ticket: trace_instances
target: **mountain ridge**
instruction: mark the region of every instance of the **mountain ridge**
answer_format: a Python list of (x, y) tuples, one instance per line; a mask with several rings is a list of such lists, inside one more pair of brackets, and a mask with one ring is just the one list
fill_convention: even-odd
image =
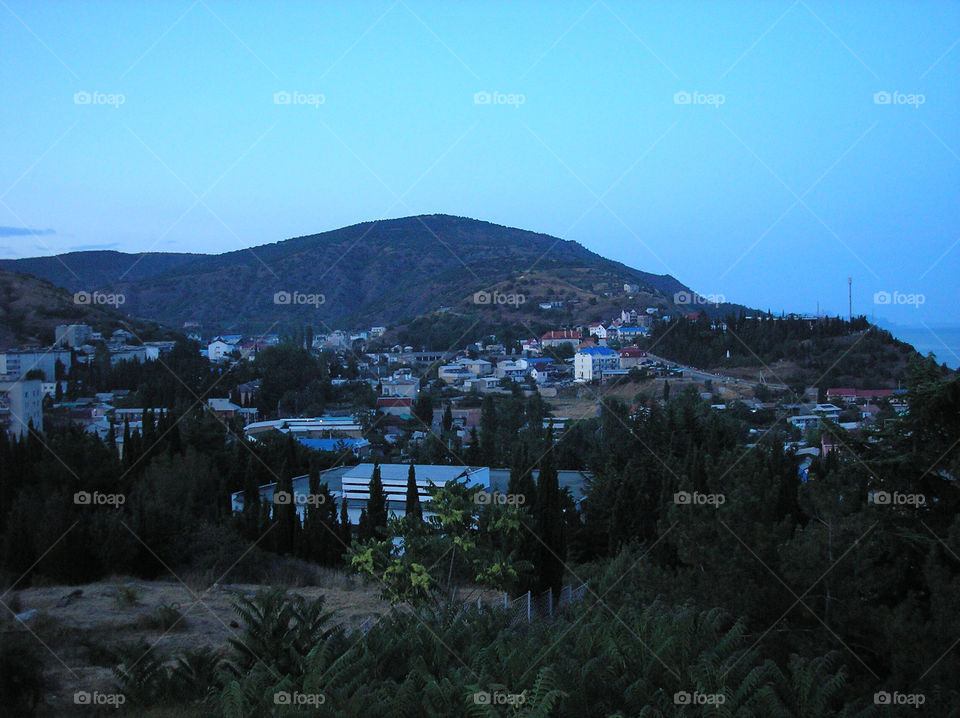
[[(604, 257), (573, 240), (471, 218), (434, 214), (361, 222), (349, 226), (217, 254), (166, 253), (158, 252), (131, 254), (109, 251), (75, 252), (57, 256), (0, 261), (0, 269), (32, 274), (72, 291), (106, 289), (126, 294), (126, 312), (175, 327), (192, 320), (221, 330), (265, 331), (278, 325), (312, 323), (319, 327), (401, 322), (446, 306), (468, 306), (474, 292), (509, 288), (529, 294), (524, 311), (533, 313), (537, 300), (582, 303), (582, 311), (552, 313), (557, 320), (582, 321), (618, 306), (657, 306), (666, 311), (691, 311), (691, 307), (675, 306), (674, 294), (692, 291), (672, 275), (650, 273)], [(304, 305), (274, 303), (277, 291), (324, 297), (322, 302)], [(716, 316), (741, 305), (696, 305)], [(624, 292), (624, 285), (637, 285), (637, 292)]]

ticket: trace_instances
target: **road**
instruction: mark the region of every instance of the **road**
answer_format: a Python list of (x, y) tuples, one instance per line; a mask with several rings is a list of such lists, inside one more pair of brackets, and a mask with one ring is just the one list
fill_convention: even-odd
[[(711, 373), (689, 366), (681, 364), (648, 352), (647, 359), (660, 362), (670, 367), (681, 369), (685, 376), (700, 382), (705, 381), (709, 379), (715, 383), (724, 383), (745, 386), (754, 386), (757, 382), (718, 373)], [(783, 384), (766, 382), (766, 386), (773, 390), (788, 390), (787, 386)]]

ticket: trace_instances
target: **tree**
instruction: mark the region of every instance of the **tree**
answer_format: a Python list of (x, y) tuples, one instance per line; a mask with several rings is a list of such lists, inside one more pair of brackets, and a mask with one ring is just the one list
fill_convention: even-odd
[(352, 541), (352, 527), (349, 516), (348, 501), (345, 496), (341, 501), (339, 527), (341, 534), (341, 540), (344, 545), (349, 547)]
[(412, 405), (411, 410), (414, 417), (428, 430), (432, 427), (433, 417), (433, 401), (431, 396), (427, 390), (419, 393)]
[(277, 553), (286, 554), (292, 553), (294, 549), (296, 525), (298, 521), (294, 496), (292, 478), (288, 470), (284, 470), (274, 492), (273, 500), (274, 504), (273, 508), (274, 520), (276, 526), (274, 530), (274, 543)]
[(377, 537), (378, 529), (386, 527), (388, 518), (387, 497), (383, 487), (380, 465), (375, 464), (369, 487), (369, 498), (366, 508), (366, 527), (361, 527), (360, 534), (361, 540)]
[(452, 430), (453, 424), (453, 419), (452, 415), (451, 404), (448, 402), (445, 406), (441, 422), (441, 428), (444, 435), (448, 434)]
[(539, 559), (537, 565), (538, 584), (541, 591), (550, 590), (557, 596), (562, 584), (566, 551), (562, 507), (559, 489), (557, 471), (554, 464), (552, 430), (552, 424), (548, 429), (546, 449), (540, 463), (537, 487), (538, 491), (536, 515), (537, 521), (537, 534), (539, 538)]
[(414, 464), (411, 462), (408, 472), (406, 495), (405, 512), (409, 523), (422, 521), (422, 510), (420, 502), (419, 491), (416, 481)]
[(480, 431), (480, 458), (482, 463), (488, 466), (495, 466), (497, 455), (497, 435), (498, 419), (497, 408), (493, 396), (488, 394), (484, 397), (481, 408)]
[(326, 485), (321, 483), (316, 462), (311, 462), (309, 474), (309, 496), (305, 506), (305, 512), (303, 526), (303, 539), (300, 553), (304, 558), (328, 565), (332, 565), (338, 561), (341, 550), (336, 529), (336, 505)]
[(663, 387), (663, 399), (666, 403), (670, 398), (670, 387), (669, 382), (665, 379)]

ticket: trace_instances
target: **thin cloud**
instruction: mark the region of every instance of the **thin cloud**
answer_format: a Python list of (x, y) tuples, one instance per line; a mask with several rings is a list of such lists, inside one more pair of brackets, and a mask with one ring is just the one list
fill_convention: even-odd
[(33, 236), (43, 236), (56, 234), (55, 230), (50, 228), (44, 229), (34, 229), (19, 227), (10, 227), (0, 226), (0, 237)]
[(72, 252), (81, 251), (85, 251), (108, 250), (117, 248), (120, 244), (116, 242), (110, 243), (80, 245), (69, 247), (67, 251)]

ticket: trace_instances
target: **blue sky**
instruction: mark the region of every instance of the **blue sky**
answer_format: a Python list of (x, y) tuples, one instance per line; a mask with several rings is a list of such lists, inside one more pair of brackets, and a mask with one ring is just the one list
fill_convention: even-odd
[(703, 3), (532, 2), (436, 3), (402, 1), (238, 6), (210, 1), (155, 3), (27, 3), (2, 1), (0, 14), (0, 257), (19, 257), (90, 248), (216, 252), (261, 244), (377, 218), (443, 211), (554, 234), (643, 270), (672, 274), (699, 291), (771, 310), (846, 312), (847, 276), (854, 277), (854, 310), (900, 324), (960, 324), (960, 219), (957, 211), (960, 182), (960, 6), (950, 3), (837, 2)]

